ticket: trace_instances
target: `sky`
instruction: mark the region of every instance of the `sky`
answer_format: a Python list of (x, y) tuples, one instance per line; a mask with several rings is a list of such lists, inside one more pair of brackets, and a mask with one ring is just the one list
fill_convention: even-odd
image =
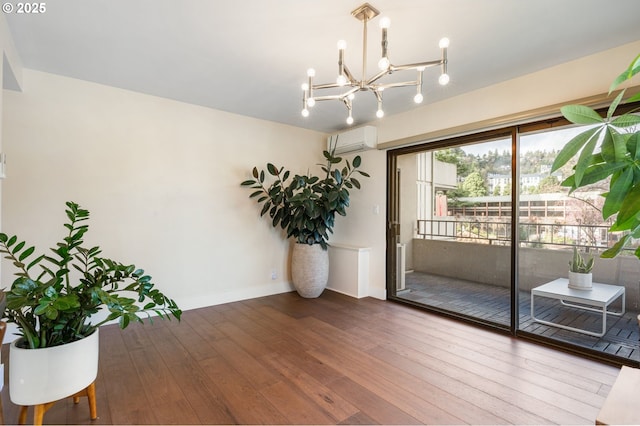
[[(520, 148), (522, 153), (539, 150), (540, 151), (546, 151), (559, 150), (576, 135), (587, 128), (583, 126), (581, 127), (572, 127), (568, 128), (529, 134), (521, 136), (521, 146)], [(498, 148), (498, 152), (510, 151), (511, 147), (511, 139), (499, 140), (471, 145), (463, 146), (461, 148), (465, 153), (482, 156), (490, 151), (494, 151)]]

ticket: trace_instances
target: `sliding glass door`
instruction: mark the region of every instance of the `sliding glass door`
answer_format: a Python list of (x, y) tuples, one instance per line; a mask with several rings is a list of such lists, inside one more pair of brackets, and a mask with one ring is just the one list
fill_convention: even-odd
[[(571, 194), (561, 183), (574, 172), (570, 163), (551, 173), (553, 163), (561, 148), (584, 128), (568, 127), (562, 118), (395, 150), (388, 152), (389, 205), (387, 294), (390, 299), (499, 329), (588, 355), (630, 365), (640, 363), (640, 328), (637, 320), (640, 309), (640, 263), (634, 253), (640, 242), (633, 239), (627, 251), (613, 259), (600, 258), (600, 254), (621, 239), (622, 234), (608, 230), (614, 218), (603, 220), (601, 210), (609, 182), (601, 182)], [(594, 258), (593, 289), (579, 290), (568, 285), (569, 264), (576, 252), (586, 259)]]
[(390, 205), (390, 248), (394, 256), (391, 293), (393, 298), (458, 316), (503, 327), (511, 327), (511, 220), (512, 136), (508, 133), (439, 148), (412, 150), (392, 156), (390, 175), (394, 190)]

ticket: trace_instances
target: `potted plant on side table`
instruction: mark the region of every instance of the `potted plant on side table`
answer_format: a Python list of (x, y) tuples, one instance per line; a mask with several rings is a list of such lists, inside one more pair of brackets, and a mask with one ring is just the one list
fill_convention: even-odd
[(569, 281), (568, 286), (573, 289), (582, 290), (590, 290), (592, 287), (592, 271), (594, 264), (594, 259), (592, 255), (587, 261), (578, 251), (574, 245), (573, 250), (573, 256), (571, 261), (569, 261), (569, 271), (568, 275)]
[[(268, 213), (274, 228), (279, 226), (287, 232), (287, 237), (293, 237), (296, 242), (293, 249), (291, 269), (293, 284), (297, 291), (302, 297), (311, 298), (318, 297), (325, 288), (328, 278), (328, 263), (327, 242), (330, 234), (333, 230), (336, 213), (345, 217), (350, 198), (349, 189), (362, 187), (355, 175), (370, 177), (367, 173), (359, 169), (361, 162), (361, 156), (354, 157), (352, 163), (345, 159), (345, 165), (340, 168), (343, 158), (335, 155), (335, 146), (329, 151), (322, 151), (326, 162), (321, 168), (324, 176), (296, 175), (290, 178), (290, 172), (271, 163), (267, 164), (266, 172), (255, 167), (252, 172), (253, 178), (240, 183), (255, 190), (249, 198), (257, 198), (258, 204), (262, 204), (261, 217)], [(268, 174), (274, 180), (270, 183), (266, 183)]]
[[(176, 303), (154, 287), (150, 277), (141, 269), (99, 256), (102, 250), (98, 247), (83, 248), (83, 238), (88, 229), (89, 211), (72, 202), (67, 202), (67, 235), (51, 250), (53, 254), (34, 257), (35, 247), (27, 245), (16, 237), (0, 233), (0, 251), (17, 269), (17, 278), (6, 292), (6, 306), (3, 317), (17, 325), (19, 337), (10, 345), (9, 387), (12, 402), (21, 406), (20, 422), (25, 423), (27, 406), (35, 405), (34, 423), (41, 423), (45, 411), (57, 400), (83, 392), (89, 397), (92, 418), (96, 418), (94, 382), (97, 374), (99, 325), (118, 319), (121, 328), (125, 328), (132, 321), (143, 322), (143, 316), (150, 318), (154, 314), (163, 319), (180, 318), (181, 312)], [(109, 312), (105, 319), (94, 323), (90, 318), (102, 308)]]

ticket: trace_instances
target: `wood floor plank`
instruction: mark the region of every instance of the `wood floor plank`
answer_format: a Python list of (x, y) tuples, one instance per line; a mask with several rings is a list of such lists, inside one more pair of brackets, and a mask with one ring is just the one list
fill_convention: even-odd
[(237, 372), (241, 375), (257, 389), (270, 386), (276, 383), (279, 379), (274, 372), (266, 368), (254, 357), (245, 351), (240, 346), (230, 339), (222, 339), (217, 341), (215, 346), (217, 350), (230, 366), (234, 367)]
[(360, 418), (364, 417), (372, 419), (371, 424), (394, 425), (423, 424), (424, 423), (410, 415), (395, 405), (384, 398), (346, 377), (330, 383), (329, 387), (344, 398), (349, 400), (352, 404), (360, 409), (361, 413), (358, 417)]
[(263, 358), (263, 362), (265, 362), (277, 371), (309, 399), (326, 412), (333, 419), (332, 423), (340, 423), (359, 413), (357, 408), (318, 381), (287, 359), (276, 354), (271, 354)]
[[(312, 355), (341, 372), (348, 378), (392, 403), (413, 417), (426, 424), (460, 424), (465, 422), (441, 407), (421, 397), (392, 381), (381, 376), (372, 370), (367, 362), (363, 362), (364, 353), (357, 353), (358, 360), (347, 360), (343, 358), (345, 351), (325, 348), (321, 351), (311, 351)], [(424, 395), (429, 399), (430, 395)]]
[[(229, 408), (222, 394), (223, 390), (217, 387), (215, 383), (206, 373), (200, 363), (193, 360), (189, 362), (174, 365), (170, 371), (175, 380), (179, 382), (179, 387), (183, 392), (187, 401), (200, 420), (199, 424), (234, 424), (238, 422)], [(207, 358), (211, 363), (222, 362), (212, 358)]]
[(214, 385), (219, 389), (220, 393), (225, 400), (225, 404), (233, 415), (236, 423), (241, 424), (279, 424), (292, 423), (257, 390), (251, 384), (246, 378), (241, 375), (230, 365), (224, 360), (214, 360), (208, 359), (201, 363), (202, 367)]
[(296, 424), (333, 424), (336, 422), (311, 400), (307, 398), (294, 387), (290, 386), (284, 382), (278, 382), (270, 386), (261, 390), (263, 397), (267, 400), (282, 413), (289, 422)]

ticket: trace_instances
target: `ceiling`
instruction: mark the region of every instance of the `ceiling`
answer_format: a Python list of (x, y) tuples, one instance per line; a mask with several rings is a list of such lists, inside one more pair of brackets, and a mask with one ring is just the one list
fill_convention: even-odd
[[(337, 72), (337, 40), (347, 41), (346, 63), (355, 76), (362, 76), (362, 24), (349, 13), (365, 1), (358, 0), (66, 0), (46, 2), (46, 13), (35, 15), (4, 14), (25, 68), (43, 71), (328, 133), (346, 128), (346, 107), (337, 101), (318, 102), (307, 119), (301, 116), (302, 96), (301, 84), (306, 81), (306, 69), (316, 68), (316, 83), (334, 82)], [(425, 103), (437, 101), (640, 39), (640, 0), (402, 0), (370, 0), (371, 4), (392, 20), (389, 32), (389, 56), (394, 65), (440, 59), (438, 40), (445, 35), (451, 40), (448, 57), (451, 81), (448, 86), (438, 86), (439, 69), (426, 69), (424, 79)], [(412, 102), (414, 87), (386, 90), (384, 108), (387, 116), (419, 107)], [(354, 126), (375, 119), (376, 102), (372, 93), (359, 93), (354, 101)], [(380, 54), (379, 16), (369, 23), (367, 77), (377, 71), (376, 64)], [(416, 77), (410, 72), (404, 79), (412, 80)]]

